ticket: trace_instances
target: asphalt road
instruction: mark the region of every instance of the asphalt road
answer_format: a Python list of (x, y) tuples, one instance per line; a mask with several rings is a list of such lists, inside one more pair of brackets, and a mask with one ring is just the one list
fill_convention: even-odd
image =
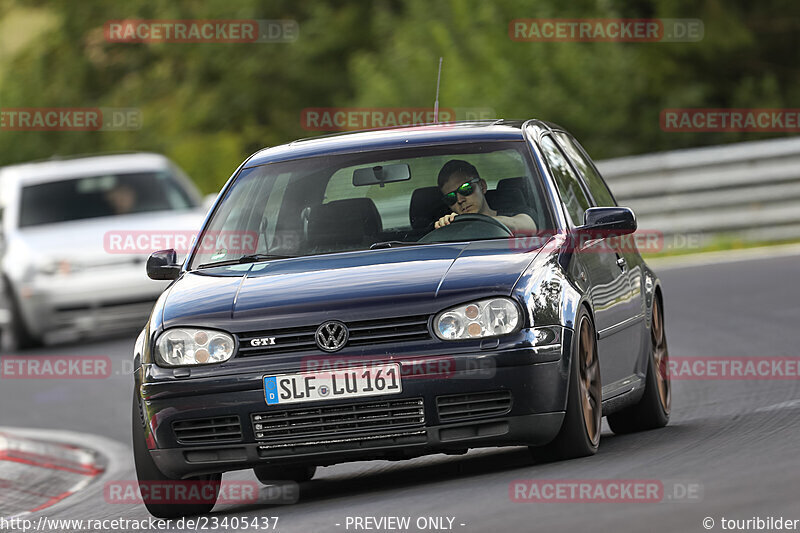
[[(800, 453), (800, 382), (795, 380), (674, 381), (672, 421), (667, 428), (628, 436), (614, 436), (606, 427), (597, 456), (537, 466), (523, 448), (480, 450), (464, 456), (435, 456), (397, 463), (379, 462), (354, 463), (319, 469), (314, 481), (301, 485), (299, 501), (291, 506), (217, 506), (211, 517), (279, 516), (278, 531), (346, 531), (347, 517), (409, 516), (413, 526), (420, 517), (452, 517), (454, 531), (551, 531), (681, 532), (705, 531), (701, 521), (710, 516), (719, 531), (721, 518), (738, 519), (777, 517), (800, 519)], [(659, 272), (664, 286), (667, 330), (671, 357), (796, 356), (798, 256), (669, 269)], [(134, 340), (133, 336), (113, 340), (40, 349), (24, 355), (108, 355), (115, 364), (111, 378), (98, 380), (0, 380), (0, 426), (58, 429), (85, 434), (87, 441), (105, 448), (113, 466), (105, 477), (81, 493), (44, 512), (49, 518), (149, 518), (144, 506), (105, 504), (102, 485), (110, 479), (135, 480), (130, 452), (130, 403), (132, 383), (125, 364)], [(532, 479), (645, 479), (662, 481), (668, 494), (658, 503), (519, 503), (510, 500), (509, 487), (513, 480)], [(227, 473), (225, 479), (256, 480), (251, 472)], [(693, 492), (682, 499), (682, 487)]]

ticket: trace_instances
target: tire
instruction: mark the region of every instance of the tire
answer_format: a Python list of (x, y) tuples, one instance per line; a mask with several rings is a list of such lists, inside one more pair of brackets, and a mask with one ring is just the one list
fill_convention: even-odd
[(577, 321), (578, 326), (572, 345), (572, 352), (567, 400), (567, 407), (562, 427), (554, 440), (543, 446), (531, 447), (532, 454), (536, 460), (551, 461), (569, 459), (593, 455), (597, 452), (600, 438), (602, 414), (602, 388), (595, 330), (591, 318), (585, 308), (581, 308)]
[(295, 465), (282, 467), (282, 466), (265, 465), (253, 468), (254, 473), (261, 484), (270, 485), (277, 481), (286, 481), (303, 482), (310, 481), (316, 473), (316, 466)]
[(9, 327), (11, 333), (14, 349), (21, 350), (36, 348), (42, 346), (42, 339), (35, 336), (30, 333), (26, 325), (14, 292), (13, 292), (11, 284), (8, 279), (4, 279), (4, 289), (8, 304), (11, 317)]
[[(186, 479), (187, 485), (200, 485), (191, 487), (201, 493), (204, 499), (210, 494), (214, 495), (201, 503), (182, 503), (172, 502), (154, 501), (147, 497), (150, 490), (144, 491), (143, 496), (144, 504), (148, 511), (155, 517), (165, 519), (204, 514), (210, 512), (214, 506), (219, 493), (222, 474), (211, 474)], [(138, 401), (134, 393), (132, 416), (132, 424), (134, 459), (137, 477), (139, 484), (148, 484), (156, 487), (163, 482), (165, 489), (182, 480), (169, 477), (160, 471), (153, 460), (146, 446), (144, 433), (138, 408)], [(211, 486), (211, 491), (205, 488)]]
[(671, 381), (669, 371), (669, 360), (663, 316), (663, 308), (660, 296), (656, 296), (653, 309), (650, 331), (650, 346), (645, 383), (645, 390), (642, 397), (638, 403), (607, 417), (610, 428), (616, 434), (623, 434), (659, 428), (666, 426), (669, 420), (671, 405)]

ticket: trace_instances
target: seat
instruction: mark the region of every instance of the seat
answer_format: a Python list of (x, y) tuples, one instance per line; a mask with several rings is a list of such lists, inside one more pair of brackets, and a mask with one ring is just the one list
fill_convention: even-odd
[(409, 216), (412, 228), (415, 230), (424, 230), (430, 226), (441, 217), (452, 212), (442, 201), (442, 194), (438, 187), (434, 186), (415, 189), (412, 193), (409, 209)]
[(530, 197), (529, 192), (523, 177), (505, 179), (498, 181), (495, 191), (487, 191), (486, 195), (487, 201), (492, 209), (498, 210), (515, 210), (526, 211), (531, 209), (533, 205), (530, 201)]
[(505, 196), (510, 196), (511, 192), (520, 195), (520, 201), (529, 206), (534, 205), (530, 196), (530, 191), (524, 177), (517, 177), (515, 178), (508, 178), (499, 181), (496, 188), (499, 193)]
[(368, 198), (357, 198), (334, 201), (315, 206), (310, 211), (308, 219), (308, 247), (314, 251), (326, 251), (362, 248), (380, 240), (382, 229), (382, 221), (379, 213), (373, 201)]
[(516, 177), (503, 179), (498, 182), (493, 199), (495, 203), (489, 202), (491, 207), (497, 210), (524, 213), (529, 214), (539, 228), (544, 222), (537, 208), (538, 204), (534, 199), (530, 190), (529, 185), (524, 177)]

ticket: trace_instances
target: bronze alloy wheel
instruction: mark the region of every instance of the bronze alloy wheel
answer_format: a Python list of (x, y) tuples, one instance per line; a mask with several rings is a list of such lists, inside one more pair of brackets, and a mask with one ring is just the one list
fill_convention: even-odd
[(590, 321), (587, 317), (583, 317), (580, 325), (579, 368), (580, 372), (579, 376), (580, 392), (584, 423), (587, 435), (592, 443), (596, 444), (599, 440), (601, 421), (601, 385), (599, 377), (599, 361), (597, 355), (595, 338)]
[(643, 394), (639, 402), (620, 411), (611, 413), (607, 417), (608, 425), (615, 434), (622, 434), (664, 427), (668, 424), (669, 420), (671, 401), (671, 387), (667, 343), (664, 322), (663, 307), (660, 295), (656, 295), (653, 303), (650, 327), (649, 326), (651, 344), (645, 355), (648, 357)]
[(669, 360), (660, 301), (657, 300), (653, 306), (653, 311), (651, 329), (651, 337), (653, 360), (661, 405), (665, 413), (669, 414), (671, 405), (671, 383), (669, 369)]
[(535, 445), (530, 447), (535, 460), (543, 462), (589, 456), (597, 453), (601, 431), (602, 407), (601, 399), (602, 383), (594, 326), (588, 309), (581, 308), (575, 320), (576, 327), (570, 343), (570, 359), (569, 378), (564, 417), (560, 430), (553, 440), (543, 445)]

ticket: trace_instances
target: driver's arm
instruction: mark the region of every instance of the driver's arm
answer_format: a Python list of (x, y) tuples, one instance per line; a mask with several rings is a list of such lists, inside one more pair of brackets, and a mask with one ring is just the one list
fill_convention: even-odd
[[(520, 213), (513, 216), (503, 216), (497, 215), (493, 217), (507, 226), (512, 233), (525, 232), (533, 232), (537, 231), (536, 224), (530, 216), (524, 213)], [(434, 228), (437, 229), (450, 224), (457, 215), (457, 213), (451, 213), (442, 217), (435, 223)]]
[(537, 229), (536, 225), (532, 218), (527, 214), (523, 213), (512, 216), (502, 216), (498, 215), (493, 217), (507, 226), (513, 233), (526, 232), (535, 232)]

